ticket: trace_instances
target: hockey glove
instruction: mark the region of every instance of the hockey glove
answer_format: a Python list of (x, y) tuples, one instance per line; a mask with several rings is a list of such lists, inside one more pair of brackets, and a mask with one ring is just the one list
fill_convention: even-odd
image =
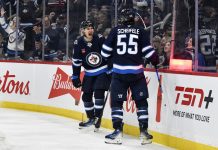
[(158, 52), (154, 52), (153, 54), (149, 59), (149, 61), (153, 64), (151, 65), (155, 66), (155, 69), (159, 63), (159, 57), (157, 53)]
[(77, 79), (72, 79), (73, 86), (77, 88), (81, 87), (82, 83), (81, 85), (81, 81), (80, 78), (75, 78)]
[(110, 81), (112, 78), (112, 74), (113, 70), (111, 70), (113, 69), (109, 70), (106, 72), (107, 76), (109, 79)]

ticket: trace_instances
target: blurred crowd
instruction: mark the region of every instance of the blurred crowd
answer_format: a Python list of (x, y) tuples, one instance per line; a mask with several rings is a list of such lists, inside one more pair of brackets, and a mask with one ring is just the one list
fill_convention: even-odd
[[(133, 8), (137, 14), (135, 20), (136, 24), (144, 27), (148, 33), (151, 29), (151, 24), (153, 24), (153, 31), (151, 39), (152, 44), (159, 54), (160, 61), (159, 68), (169, 68), (171, 55), (171, 51), (174, 50), (173, 58), (192, 60), (194, 65), (195, 57), (195, 9), (194, 0), (177, 0), (176, 11), (176, 24), (175, 39), (172, 39), (172, 32), (173, 6), (174, 0), (154, 0), (153, 17), (151, 13), (151, 0), (114, 0), (108, 1), (96, 0), (88, 1), (88, 8), (85, 0), (70, 0), (68, 5), (65, 0), (19, 0), (19, 10), (17, 10), (17, 0), (1, 0), (0, 37), (1, 48), (0, 49), (0, 59), (12, 60), (17, 59), (32, 61), (70, 61), (73, 50), (73, 41), (80, 36), (80, 23), (87, 19), (91, 20), (95, 25), (95, 31), (102, 34), (106, 39), (112, 27), (119, 24), (119, 13), (122, 8)], [(218, 54), (217, 41), (217, 36), (218, 28), (217, 17), (218, 5), (216, 0), (199, 0), (199, 42), (198, 46), (199, 52), (198, 57), (199, 71), (203, 71), (216, 72), (217, 58)], [(69, 18), (67, 23), (67, 6), (69, 7)], [(115, 8), (117, 8), (118, 16), (117, 21), (116, 19)], [(175, 45), (172, 45), (172, 40), (175, 40)], [(151, 23), (151, 18), (153, 19)]]
[[(1, 35), (2, 39), (1, 43), (2, 51), (1, 49), (2, 59), (10, 59), (35, 60), (41, 60), (43, 56), (43, 60), (55, 61), (62, 60), (65, 54), (66, 44), (66, 33), (67, 29), (66, 22), (66, 12), (65, 8), (66, 2), (62, 1), (55, 1), (29, 0), (19, 0), (19, 10), (17, 10), (17, 0), (6, 0), (2, 1), (1, 8)], [(23, 33), (23, 38), (20, 38), (19, 33)], [(43, 10), (45, 7), (45, 15), (43, 15)]]

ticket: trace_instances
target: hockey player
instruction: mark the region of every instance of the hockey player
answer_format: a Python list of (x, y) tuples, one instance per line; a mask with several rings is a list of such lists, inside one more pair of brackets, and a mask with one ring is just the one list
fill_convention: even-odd
[(111, 83), (111, 103), (112, 113), (111, 111), (114, 132), (110, 134), (105, 136), (105, 142), (115, 144), (122, 144), (123, 117), (123, 103), (127, 98), (127, 91), (129, 87), (131, 91), (133, 98), (135, 101), (137, 109), (137, 113), (140, 130), (140, 134), (141, 144), (151, 143), (153, 136), (148, 133), (148, 105), (147, 101), (148, 95), (148, 91), (146, 81), (144, 74), (143, 61), (143, 57), (147, 58), (155, 67), (159, 61), (157, 54), (152, 47), (149, 42), (149, 35), (141, 28), (135, 25), (134, 24), (135, 12), (131, 9), (122, 9), (120, 16), (120, 20), (122, 24), (112, 29), (108, 37), (104, 43), (101, 53), (104, 58), (108, 60), (111, 56), (113, 60), (113, 75)]
[[(84, 122), (79, 123), (79, 128), (89, 127), (90, 126), (95, 125), (95, 131), (99, 130), (103, 110), (104, 100), (104, 96), (105, 92), (109, 89), (110, 82), (110, 78), (108, 74), (108, 66), (106, 62), (102, 59), (101, 52), (102, 45), (105, 39), (102, 35), (98, 34), (98, 35), (94, 34), (94, 27), (93, 23), (88, 20), (81, 22), (81, 28), (82, 36), (77, 39), (74, 43), (73, 60), (73, 66), (72, 64), (73, 70), (72, 80), (74, 87), (78, 88), (82, 86), (83, 95), (82, 96), (82, 100), (84, 104), (85, 109), (88, 120)], [(80, 77), (81, 66), (83, 66), (85, 70), (85, 75), (81, 84)], [(93, 103), (93, 92), (95, 100)]]

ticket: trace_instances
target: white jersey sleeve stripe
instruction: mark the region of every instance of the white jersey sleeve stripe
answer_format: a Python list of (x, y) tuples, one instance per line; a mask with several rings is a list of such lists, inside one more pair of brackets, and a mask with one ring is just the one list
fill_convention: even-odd
[(80, 67), (78, 66), (82, 66), (82, 63), (77, 64), (79, 63), (73, 63), (73, 66)]
[(145, 56), (146, 58), (150, 58), (153, 54), (155, 51), (154, 50), (152, 51), (146, 55)]
[(102, 48), (107, 51), (112, 51), (113, 49), (112, 48), (107, 46), (108, 45), (103, 44)]
[(110, 55), (111, 54), (107, 54), (102, 51), (101, 50), (101, 55), (106, 58), (108, 58)]
[(78, 61), (82, 62), (82, 59), (72, 59), (74, 63), (75, 62)]
[(144, 52), (150, 49), (152, 49), (152, 46), (146, 46), (148, 47), (144, 47), (142, 50), (142, 52)]

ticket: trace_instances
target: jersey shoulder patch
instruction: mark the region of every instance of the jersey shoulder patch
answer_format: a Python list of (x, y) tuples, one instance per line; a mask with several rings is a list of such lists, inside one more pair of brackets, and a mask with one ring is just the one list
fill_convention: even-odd
[(98, 34), (98, 37), (101, 38), (104, 36), (102, 34)]
[(74, 43), (74, 45), (78, 45), (78, 40), (75, 40)]

